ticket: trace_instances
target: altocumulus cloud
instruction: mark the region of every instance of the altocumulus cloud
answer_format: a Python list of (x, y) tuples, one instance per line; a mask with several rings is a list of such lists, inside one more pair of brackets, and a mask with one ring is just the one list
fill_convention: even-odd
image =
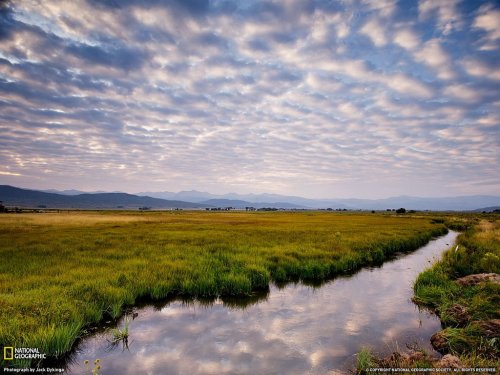
[(185, 1), (24, 0), (1, 3), (0, 12), (0, 181), (20, 186), (120, 190), (124, 191), (202, 189), (214, 192), (276, 192), (316, 197), (355, 196), (378, 197), (396, 194), (435, 195), (494, 193), (499, 191), (498, 157), (500, 121), (500, 9), (494, 1), (326, 1), (300, 0), (272, 1)]

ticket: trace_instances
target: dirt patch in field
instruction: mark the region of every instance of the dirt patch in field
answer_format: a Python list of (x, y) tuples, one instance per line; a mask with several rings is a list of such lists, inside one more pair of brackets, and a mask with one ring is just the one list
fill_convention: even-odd
[(474, 274), (463, 277), (456, 280), (456, 283), (463, 286), (472, 286), (485, 282), (491, 282), (495, 284), (500, 284), (500, 275), (499, 275), (495, 273), (483, 273), (479, 274)]

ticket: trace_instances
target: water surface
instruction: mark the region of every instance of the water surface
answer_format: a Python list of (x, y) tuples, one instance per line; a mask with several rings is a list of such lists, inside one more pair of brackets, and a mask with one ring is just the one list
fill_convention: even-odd
[[(351, 276), (334, 279), (318, 288), (299, 284), (288, 284), (283, 289), (273, 285), (267, 295), (257, 296), (252, 300), (239, 300), (244, 307), (238, 306), (238, 301), (225, 301), (217, 300), (212, 303), (173, 301), (163, 306), (148, 306), (135, 309), (135, 318), (130, 322), (128, 350), (121, 345), (111, 346), (112, 333), (106, 331), (87, 338), (79, 346), (67, 371), (72, 374), (90, 374), (83, 364), (87, 358), (91, 363), (99, 357), (101, 365), (101, 374), (291, 374), (321, 374), (345, 372), (353, 365), (356, 353), (363, 346), (371, 346), (377, 353), (385, 354), (414, 342), (432, 352), (428, 338), (440, 328), (439, 318), (428, 312), (419, 310), (411, 301), (413, 283), (418, 273), (432, 264), (455, 240), (457, 232), (450, 232), (412, 253), (399, 256), (377, 268), (364, 269)], [(123, 327), (123, 318), (117, 326)]]

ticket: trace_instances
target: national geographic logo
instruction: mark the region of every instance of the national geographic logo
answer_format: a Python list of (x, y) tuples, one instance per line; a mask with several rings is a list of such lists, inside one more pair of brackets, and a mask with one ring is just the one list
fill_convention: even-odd
[(22, 348), (8, 347), (4, 347), (4, 360), (25, 359), (46, 359), (46, 353), (40, 353), (38, 348)]

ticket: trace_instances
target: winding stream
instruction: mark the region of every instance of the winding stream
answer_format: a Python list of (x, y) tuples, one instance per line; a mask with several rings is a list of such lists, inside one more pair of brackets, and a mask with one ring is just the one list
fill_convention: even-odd
[[(94, 334), (81, 342), (67, 367), (69, 374), (91, 374), (91, 369), (84, 367), (84, 360), (100, 359), (101, 375), (152, 374), (320, 374), (346, 373), (355, 361), (355, 354), (363, 346), (371, 346), (377, 353), (386, 354), (398, 348), (405, 348), (405, 343), (417, 343), (432, 352), (428, 338), (440, 328), (439, 318), (425, 311), (421, 311), (411, 302), (413, 282), (418, 274), (426, 268), (453, 244), (458, 233), (451, 231), (446, 235), (434, 240), (413, 253), (401, 255), (377, 268), (366, 268), (351, 276), (338, 278), (317, 287), (300, 284), (289, 284), (282, 288), (273, 285), (267, 295), (257, 296), (252, 300), (223, 301), (217, 300), (213, 303), (172, 301), (162, 306), (148, 306), (134, 309), (135, 317), (129, 324), (128, 350), (121, 345), (110, 346), (112, 335), (109, 331)], [(117, 326), (122, 327), (124, 323), (122, 319)]]

